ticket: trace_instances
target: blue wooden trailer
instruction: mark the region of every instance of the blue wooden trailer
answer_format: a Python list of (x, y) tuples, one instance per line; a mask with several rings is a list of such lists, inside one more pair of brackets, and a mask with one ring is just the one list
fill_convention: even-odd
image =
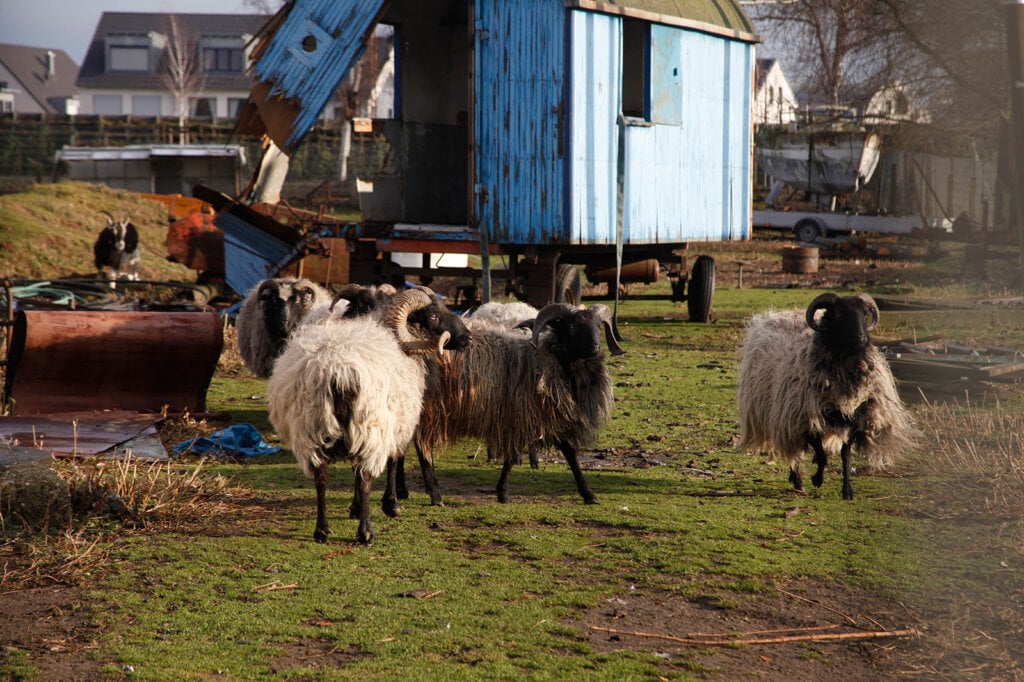
[[(751, 222), (753, 76), (757, 35), (736, 0), (434, 0), (294, 0), (258, 35), (253, 54), (254, 84), (247, 129), (267, 133), (287, 155), (298, 147), (379, 23), (395, 27), (395, 119), (374, 120), (354, 133), (355, 143), (384, 146), (383, 162), (362, 182), (363, 221), (335, 232), (346, 240), (350, 281), (394, 280), (413, 274), (427, 278), (446, 274), (443, 269), (399, 266), (386, 256), (393, 252), (448, 252), (481, 254), (484, 297), (490, 297), (490, 276), (505, 276), (506, 290), (536, 305), (579, 297), (579, 264), (592, 280), (648, 279), (667, 268), (676, 301), (689, 297), (691, 318), (706, 319), (714, 282), (713, 260), (698, 257), (691, 278), (683, 252), (691, 242), (749, 239)], [(499, 255), (507, 267), (491, 270), (488, 264)]]

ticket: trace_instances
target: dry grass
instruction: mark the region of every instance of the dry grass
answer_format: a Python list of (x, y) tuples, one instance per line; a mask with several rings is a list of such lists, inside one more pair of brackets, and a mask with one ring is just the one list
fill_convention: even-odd
[(251, 374), (250, 370), (245, 365), (238, 348), (237, 327), (225, 320), (224, 331), (223, 349), (217, 363), (216, 372), (218, 376), (236, 377)]
[(68, 484), (76, 513), (72, 527), (59, 534), (11, 537), (0, 545), (0, 593), (51, 584), (74, 584), (107, 562), (112, 536), (139, 529), (158, 530), (176, 529), (208, 519), (231, 508), (230, 499), (248, 493), (232, 486), (230, 480), (220, 475), (210, 475), (204, 471), (205, 459), (185, 466), (174, 463), (149, 464), (130, 459), (125, 461), (79, 460), (56, 461), (54, 468)]
[(919, 413), (920, 426), (925, 435), (920, 456), (915, 459), (914, 467), (926, 473), (946, 476), (951, 472), (959, 472), (953, 484), (961, 486), (966, 494), (958, 496), (961, 500), (972, 500), (980, 513), (1015, 519), (1024, 518), (1024, 414), (1019, 407), (1010, 407), (998, 400), (987, 406), (966, 402), (925, 402)]

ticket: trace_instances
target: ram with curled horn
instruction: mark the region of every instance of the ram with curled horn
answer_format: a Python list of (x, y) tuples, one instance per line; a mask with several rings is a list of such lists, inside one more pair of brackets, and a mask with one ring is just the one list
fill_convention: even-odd
[(442, 503), (432, 463), (434, 449), (468, 436), (482, 439), (503, 464), (496, 491), (499, 502), (508, 502), (508, 477), (521, 452), (536, 442), (559, 449), (571, 470), (580, 496), (590, 505), (597, 502), (579, 467), (578, 450), (594, 441), (598, 431), (609, 417), (612, 405), (612, 386), (600, 341), (603, 326), (612, 354), (623, 353), (610, 334), (611, 314), (605, 305), (581, 308), (555, 303), (539, 310), (531, 337), (497, 326), (472, 327), (472, 338), (466, 350), (439, 361), (437, 381), (428, 382), (421, 422), (414, 440), (432, 503)]
[(894, 377), (883, 354), (872, 343), (868, 333), (880, 323), (879, 307), (870, 296), (863, 294), (843, 297), (830, 292), (816, 296), (805, 311), (795, 310), (762, 313), (751, 317), (740, 353), (738, 401), (740, 424), (739, 448), (781, 458), (790, 466), (789, 479), (798, 493), (804, 492), (800, 460), (809, 449), (816, 467), (811, 483), (821, 487), (829, 456), (838, 454), (842, 461), (842, 498), (853, 500), (851, 457), (854, 452), (865, 457), (872, 467), (884, 468), (914, 446), (917, 434), (912, 417), (899, 398)]

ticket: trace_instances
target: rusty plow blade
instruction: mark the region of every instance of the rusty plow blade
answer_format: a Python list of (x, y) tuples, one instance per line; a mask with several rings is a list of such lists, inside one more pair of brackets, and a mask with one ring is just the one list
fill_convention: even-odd
[(15, 318), (4, 392), (12, 404), (11, 414), (18, 415), (114, 409), (158, 414), (165, 407), (172, 413), (186, 411), (200, 413), (206, 411), (205, 397), (223, 344), (223, 334), (219, 318), (213, 313), (78, 311), (21, 311)]

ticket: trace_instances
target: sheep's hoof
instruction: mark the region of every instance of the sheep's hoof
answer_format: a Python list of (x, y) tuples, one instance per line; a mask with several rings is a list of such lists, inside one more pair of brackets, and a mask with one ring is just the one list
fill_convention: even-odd
[(497, 495), (498, 502), (503, 504), (507, 504), (508, 502), (508, 497), (506, 493), (498, 492)]
[(357, 533), (357, 539), (361, 544), (366, 545), (371, 545), (373, 541), (375, 536), (372, 530), (366, 531), (360, 529)]
[(812, 475), (812, 484), (816, 487), (821, 487), (823, 483), (823, 472), (817, 472)]
[(314, 541), (318, 543), (323, 544), (327, 543), (328, 537), (331, 532), (327, 529), (316, 528), (313, 535)]
[(588, 505), (595, 505), (599, 504), (599, 502), (596, 497), (592, 496), (588, 497), (584, 497), (584, 503)]
[(382, 501), (382, 505), (381, 507), (384, 514), (391, 518), (399, 517), (400, 511), (400, 507), (395, 499), (390, 499), (386, 498)]
[(845, 500), (854, 500), (854, 494), (852, 488), (848, 489), (844, 487), (842, 494), (842, 498)]

